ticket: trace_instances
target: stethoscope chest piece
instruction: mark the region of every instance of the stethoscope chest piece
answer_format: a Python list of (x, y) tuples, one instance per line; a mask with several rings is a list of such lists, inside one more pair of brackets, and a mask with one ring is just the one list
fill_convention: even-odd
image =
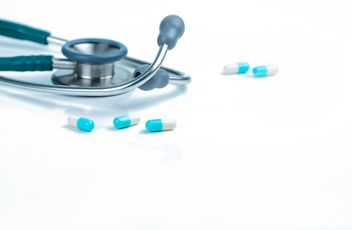
[(39, 43), (44, 45), (51, 44), (57, 44), (62, 45), (62, 53), (66, 58), (56, 58), (52, 55), (33, 55), (9, 57), (0, 57), (0, 71), (16, 71), (20, 72), (33, 71), (50, 71), (48, 76), (51, 76), (51, 81), (55, 84), (40, 83), (23, 80), (19, 80), (6, 77), (0, 75), (0, 83), (11, 86), (42, 92), (73, 96), (88, 96), (92, 97), (101, 96), (111, 96), (123, 94), (131, 92), (138, 88), (142, 90), (147, 91), (157, 88), (163, 88), (170, 83), (176, 85), (186, 85), (191, 81), (191, 77), (179, 71), (168, 68), (161, 68), (165, 57), (168, 51), (174, 48), (179, 38), (183, 35), (185, 26), (183, 21), (179, 16), (173, 15), (169, 15), (162, 20), (159, 27), (159, 33), (157, 41), (159, 48), (154, 60), (150, 63), (129, 57), (127, 57), (127, 49), (122, 43), (108, 39), (92, 38), (77, 39), (69, 41), (50, 35), (50, 32), (34, 28), (24, 25), (0, 19), (0, 35)]
[(126, 56), (127, 52), (127, 48), (121, 43), (112, 40), (95, 38), (87, 38), (83, 39), (77, 39), (66, 43), (62, 48), (62, 52), (71, 62), (71, 66), (66, 67), (73, 67), (70, 70), (60, 69), (53, 73), (52, 80), (54, 84), (60, 84), (70, 86), (97, 87), (113, 87), (118, 86), (132, 79), (132, 72), (126, 68), (117, 65), (118, 61)]

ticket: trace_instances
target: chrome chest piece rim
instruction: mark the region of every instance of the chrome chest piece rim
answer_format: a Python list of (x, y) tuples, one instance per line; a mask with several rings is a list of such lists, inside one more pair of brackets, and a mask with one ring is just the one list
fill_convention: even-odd
[(73, 70), (59, 70), (54, 73), (52, 79), (54, 84), (60, 84), (72, 86), (103, 87), (111, 87), (119, 85), (129, 80), (131, 76), (130, 72), (122, 68), (115, 67), (115, 62), (126, 56), (127, 52), (127, 48), (122, 43), (107, 39), (89, 38), (77, 39), (66, 43), (62, 48), (62, 52), (67, 58), (75, 63)]

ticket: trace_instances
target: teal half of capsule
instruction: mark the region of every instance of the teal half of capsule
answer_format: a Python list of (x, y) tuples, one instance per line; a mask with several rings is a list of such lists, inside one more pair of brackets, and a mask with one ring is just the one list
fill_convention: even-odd
[(254, 68), (253, 69), (253, 75), (256, 77), (263, 77), (267, 76), (268, 72), (268, 70), (266, 66), (259, 66)]
[(118, 129), (126, 128), (131, 126), (131, 120), (129, 116), (128, 115), (124, 115), (122, 116), (116, 117), (113, 121), (114, 126)]
[(94, 125), (95, 126), (93, 121), (89, 119), (81, 117), (77, 121), (77, 128), (81, 130), (88, 131), (86, 132), (90, 132), (94, 129)]
[(239, 62), (238, 64), (237, 62), (238, 68), (238, 74), (243, 74), (248, 72), (250, 68), (250, 67), (249, 63), (245, 62)]
[(146, 129), (150, 132), (158, 132), (163, 130), (163, 123), (161, 119), (155, 119), (153, 120), (148, 120), (145, 125)]

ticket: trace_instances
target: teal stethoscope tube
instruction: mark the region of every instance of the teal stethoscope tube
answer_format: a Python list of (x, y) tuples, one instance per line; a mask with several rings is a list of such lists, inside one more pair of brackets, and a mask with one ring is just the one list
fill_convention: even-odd
[(47, 39), (48, 36), (50, 36), (50, 32), (43, 30), (16, 23), (5, 20), (0, 19), (0, 35), (1, 35), (18, 39), (31, 41), (34, 42), (41, 44), (48, 44)]
[(51, 55), (37, 55), (35, 56), (27, 56), (5, 57), (0, 57), (0, 71), (49, 71), (53, 69), (53, 56)]

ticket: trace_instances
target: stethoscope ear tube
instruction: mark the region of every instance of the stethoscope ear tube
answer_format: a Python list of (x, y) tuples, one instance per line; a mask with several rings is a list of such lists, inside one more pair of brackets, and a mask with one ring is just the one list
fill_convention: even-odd
[(18, 39), (31, 41), (34, 42), (41, 44), (48, 44), (47, 37), (50, 36), (50, 32), (44, 30), (38, 29), (21, 24), (0, 19), (0, 35), (1, 35)]
[(26, 56), (4, 57), (0, 57), (0, 71), (49, 71), (53, 69), (53, 56), (51, 55), (32, 55), (30, 56)]

